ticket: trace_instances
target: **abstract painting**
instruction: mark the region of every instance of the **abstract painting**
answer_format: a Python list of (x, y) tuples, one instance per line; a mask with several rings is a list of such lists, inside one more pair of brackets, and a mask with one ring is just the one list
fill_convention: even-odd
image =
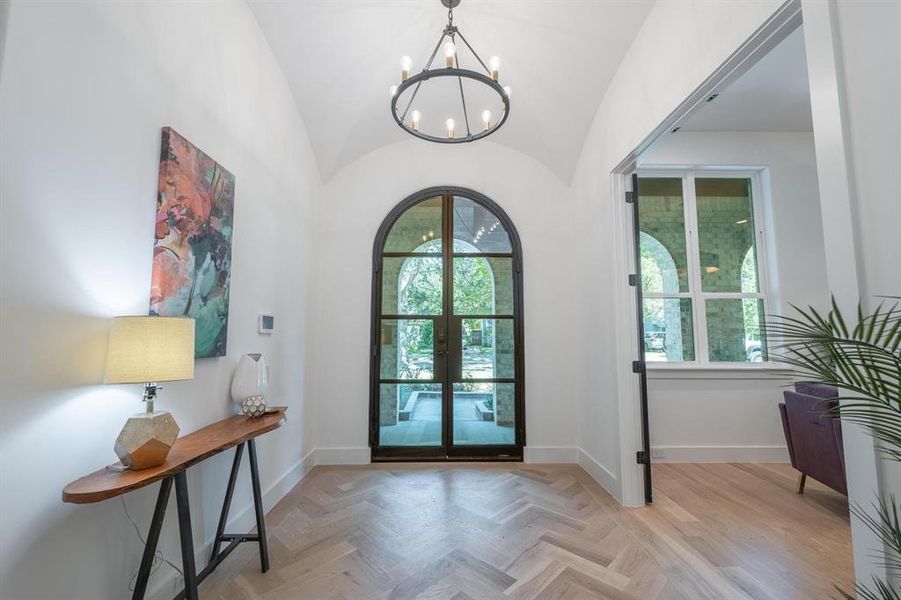
[(150, 315), (192, 317), (195, 321), (195, 358), (222, 356), (226, 354), (235, 180), (232, 174), (171, 128), (165, 127), (162, 133), (150, 306)]

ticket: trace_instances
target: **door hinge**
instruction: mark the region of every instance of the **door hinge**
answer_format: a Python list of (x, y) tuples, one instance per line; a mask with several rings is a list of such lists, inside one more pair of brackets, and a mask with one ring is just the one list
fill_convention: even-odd
[(644, 451), (636, 451), (636, 460), (638, 464), (645, 465), (650, 464), (648, 453)]
[(375, 344), (373, 344), (371, 348), (372, 354), (373, 357), (377, 356), (377, 352), (378, 346)]
[(633, 287), (637, 286), (638, 281), (638, 277), (637, 274), (629, 274), (628, 277), (628, 285)]
[(380, 271), (381, 263), (381, 259), (379, 259), (374, 262), (374, 273), (378, 273)]
[(639, 360), (632, 362), (632, 373), (643, 373), (645, 370), (645, 363)]
[(625, 194), (625, 199), (626, 203), (631, 204), (635, 202), (636, 197), (636, 193), (633, 191), (627, 191)]

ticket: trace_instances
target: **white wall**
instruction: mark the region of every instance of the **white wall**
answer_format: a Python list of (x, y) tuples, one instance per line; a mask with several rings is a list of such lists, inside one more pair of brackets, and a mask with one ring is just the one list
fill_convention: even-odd
[[(852, 310), (859, 300), (870, 309), (881, 300), (876, 295), (901, 295), (901, 277), (898, 267), (901, 251), (896, 228), (901, 214), (901, 186), (895, 173), (901, 158), (901, 4), (869, 1), (824, 3), (804, 0), (805, 42), (809, 59), (811, 94), (821, 188), (825, 230), (837, 238), (827, 249), (827, 266), (830, 286), (845, 310)], [(897, 463), (875, 460), (871, 438), (857, 429), (845, 433), (845, 461), (858, 467), (848, 470), (850, 500), (862, 506), (871, 506), (874, 488), (879, 488), (884, 498), (901, 493), (901, 471)], [(885, 576), (885, 562), (878, 551), (879, 541), (857, 518), (851, 522), (857, 580), (867, 583), (873, 575)]]
[(575, 339), (575, 394), (580, 404), (580, 444), (584, 452), (583, 463), (617, 497), (629, 504), (642, 503), (634, 452), (640, 446), (636, 435), (637, 407), (628, 360), (635, 358), (618, 355), (617, 344), (635, 338), (625, 274), (630, 258), (624, 250), (625, 222), (622, 218), (622, 198), (612, 196), (611, 171), (640, 143), (780, 6), (780, 0), (762, 1), (714, 2), (697, 1), (659, 2), (653, 8), (608, 89), (586, 139), (572, 185), (574, 209), (575, 268), (580, 277), (580, 293), (574, 297), (574, 322), (578, 323)]
[[(837, 4), (835, 13), (841, 48), (841, 58), (846, 114), (847, 149), (852, 167), (852, 198), (858, 229), (856, 241), (861, 281), (860, 295), (870, 310), (883, 299), (876, 296), (901, 296), (901, 239), (898, 234), (901, 221), (901, 181), (897, 173), (901, 160), (901, 3), (865, 2)], [(879, 464), (880, 487), (884, 498), (901, 496), (901, 464), (885, 460)], [(893, 573), (897, 584), (899, 574), (896, 567)]]
[(572, 282), (571, 215), (567, 189), (548, 169), (535, 160), (491, 141), (457, 147), (411, 140), (380, 149), (355, 161), (326, 183), (317, 215), (316, 260), (317, 301), (316, 318), (316, 380), (318, 447), (348, 450), (329, 454), (331, 459), (365, 460), (368, 454), (369, 357), (372, 247), (376, 232), (388, 212), (408, 195), (434, 185), (452, 185), (470, 188), (489, 196), (507, 212), (520, 233), (523, 249), (527, 454), (527, 458), (573, 459), (576, 442), (576, 416), (572, 386), (571, 337), (575, 323), (570, 319)]
[[(156, 406), (173, 412), (185, 434), (231, 413), (227, 390), (232, 369), (241, 353), (263, 351), (272, 366), (271, 402), (289, 405), (287, 426), (259, 440), (262, 485), (269, 505), (300, 477), (301, 459), (313, 446), (307, 331), (311, 311), (312, 205), (319, 188), (317, 170), (302, 123), (282, 75), (248, 8), (242, 3), (79, 3), (13, 2), (0, 87), (0, 201), (0, 325), (2, 385), (0, 472), (0, 598), (94, 600), (122, 598), (143, 550), (117, 499), (83, 507), (61, 503), (61, 490), (68, 481), (115, 461), (112, 444), (127, 416), (142, 409), (139, 386), (101, 386), (109, 316), (146, 313), (148, 306), (161, 127), (169, 124), (237, 175), (228, 357), (198, 360), (194, 381), (167, 383)], [(199, 549), (214, 532), (231, 457), (224, 454), (189, 471), (195, 541)], [(232, 510), (239, 531), (251, 528), (248, 468), (245, 462)], [(125, 497), (143, 532), (148, 526), (157, 485)], [(180, 563), (174, 506), (170, 510), (160, 547), (175, 564)], [(256, 335), (256, 316), (262, 310), (276, 314), (277, 331), (270, 339)], [(158, 586), (171, 573), (164, 567), (150, 583)], [(171, 597), (171, 586), (157, 595)]]
[[(766, 311), (771, 314), (790, 314), (790, 305), (827, 307), (829, 299), (813, 137), (812, 133), (732, 132), (702, 132), (681, 131), (668, 135), (639, 159), (639, 166), (721, 166), (760, 169), (766, 230), (765, 240), (771, 299)], [(787, 380), (771, 372), (676, 372), (659, 369), (649, 372), (649, 392), (652, 447), (658, 449), (657, 460), (679, 462), (788, 461), (778, 406)]]
[(838, 32), (840, 39), (848, 140), (848, 148), (853, 169), (853, 200), (859, 228), (859, 263), (863, 281), (863, 294), (872, 308), (879, 301), (878, 295), (901, 296), (901, 239), (898, 234), (901, 217), (901, 180), (897, 172), (901, 159), (901, 4), (871, 1), (839, 2), (836, 7)]

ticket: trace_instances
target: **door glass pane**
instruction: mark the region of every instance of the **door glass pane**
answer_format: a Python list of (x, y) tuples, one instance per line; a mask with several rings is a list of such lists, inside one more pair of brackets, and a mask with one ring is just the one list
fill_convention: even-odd
[(754, 229), (754, 219), (751, 195), (751, 183), (749, 178), (697, 178), (695, 182), (697, 201), (698, 235), (700, 255), (702, 291), (707, 292), (759, 292)]
[(513, 283), (512, 258), (459, 257), (453, 259), (453, 287), (454, 315), (513, 315)]
[(392, 227), (386, 239), (383, 252), (418, 252), (441, 253), (442, 213), (442, 198), (439, 196), (427, 199), (406, 210), (398, 219)]
[(752, 298), (750, 299), (708, 299), (705, 304), (707, 326), (709, 361), (714, 362), (761, 362), (767, 360), (767, 346), (761, 334), (761, 324), (764, 313), (763, 300)]
[(681, 178), (639, 178), (639, 202), (640, 248), (642, 284), (644, 292), (688, 292), (688, 281), (684, 211), (684, 204)]
[(491, 211), (479, 204), (469, 199), (455, 196), (453, 206), (454, 251), (472, 253), (512, 253), (512, 247), (509, 236), (499, 219)]
[(459, 445), (515, 445), (515, 385), (510, 383), (454, 383), (453, 388), (453, 443)]
[(381, 324), (380, 337), (380, 378), (385, 379), (434, 379), (433, 357), (433, 320), (418, 320), (383, 320)]
[(382, 314), (440, 315), (442, 311), (442, 257), (385, 257), (382, 261)]
[(643, 302), (643, 316), (645, 343), (645, 361), (670, 362), (695, 361), (695, 353), (693, 333), (692, 300), (685, 298), (645, 298)]
[(380, 425), (379, 441), (381, 446), (440, 446), (442, 439), (442, 386), (438, 384), (381, 384), (379, 413)]
[(462, 379), (512, 379), (515, 375), (514, 325), (512, 319), (463, 319), (461, 323), (462, 349)]

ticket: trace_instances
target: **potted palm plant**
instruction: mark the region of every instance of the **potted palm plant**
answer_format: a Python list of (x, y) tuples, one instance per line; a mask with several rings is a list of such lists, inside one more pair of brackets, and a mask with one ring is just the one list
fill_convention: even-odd
[[(861, 425), (878, 441), (884, 460), (901, 461), (901, 308), (896, 301), (889, 307), (881, 305), (868, 315), (858, 306), (855, 325), (851, 326), (833, 298), (830, 312), (824, 315), (813, 308), (801, 309), (794, 307), (796, 315), (774, 317), (768, 320), (766, 330), (771, 339), (782, 339), (774, 358), (795, 368), (798, 376), (806, 380), (835, 386), (840, 389), (839, 406), (825, 412), (844, 421)], [(889, 572), (901, 572), (901, 522), (894, 496), (886, 498), (877, 494), (873, 512), (868, 512), (858, 505), (852, 505), (851, 510), (884, 544), (886, 551), (885, 564)], [(901, 588), (896, 581), (875, 578), (871, 583), (859, 582), (856, 590), (858, 598), (864, 600), (901, 600)], [(845, 599), (854, 598), (848, 592), (840, 591)]]

